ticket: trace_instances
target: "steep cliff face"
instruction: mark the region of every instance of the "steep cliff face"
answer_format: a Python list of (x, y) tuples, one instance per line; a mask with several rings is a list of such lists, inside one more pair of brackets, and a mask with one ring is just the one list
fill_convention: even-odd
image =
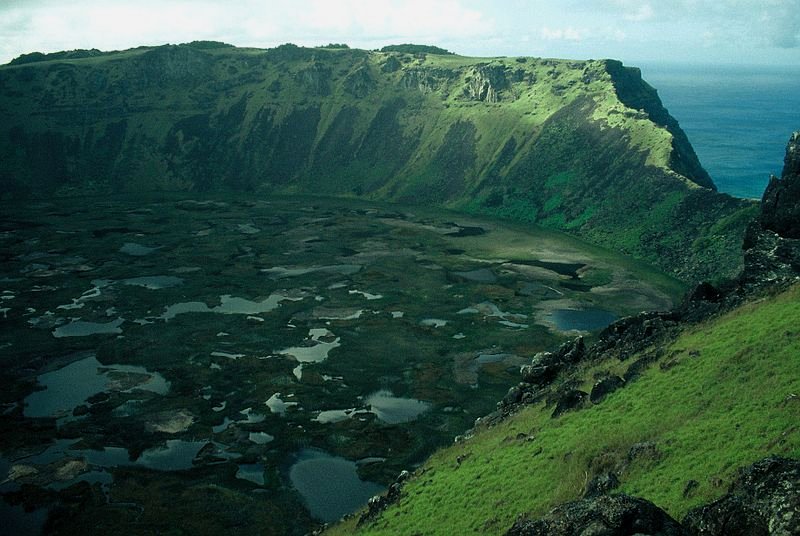
[(179, 45), (81, 57), (59, 56), (54, 60), (0, 67), (0, 185), (6, 198), (78, 193), (153, 190), (249, 190), (265, 196), (271, 193), (309, 193), (434, 204), (560, 228), (655, 263), (689, 280), (736, 272), (739, 239), (747, 218), (748, 205), (717, 193), (679, 127), (638, 72), (613, 61), (580, 62), (523, 58), (474, 59), (448, 55), (301, 48), (289, 45), (267, 50)]
[(744, 252), (744, 269), (740, 279), (745, 287), (760, 287), (793, 284), (800, 276), (800, 132), (795, 132), (788, 143), (781, 178), (772, 177), (764, 193), (759, 217), (748, 226), (743, 246)]
[(785, 238), (800, 239), (800, 132), (794, 132), (787, 146), (783, 170), (781, 178), (772, 177), (765, 191), (762, 201), (762, 213), (760, 217), (760, 221), (763, 228), (773, 231)]

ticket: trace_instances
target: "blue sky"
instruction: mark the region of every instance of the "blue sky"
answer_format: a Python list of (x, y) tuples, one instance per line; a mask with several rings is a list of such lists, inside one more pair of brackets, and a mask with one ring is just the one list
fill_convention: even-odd
[(613, 57), (632, 65), (655, 62), (709, 64), (800, 65), (800, 0), (536, 0), (532, 1), (512, 0), (483, 1), (467, 0), (99, 0), (0, 0), (0, 64), (31, 51), (49, 52), (79, 48), (123, 49), (135, 46), (185, 42), (198, 39), (220, 40), (239, 46), (270, 47), (287, 42), (310, 46), (342, 41), (354, 47), (371, 49), (394, 43), (410, 42), (440, 45), (460, 54), (477, 56), (520, 55), (582, 59)]

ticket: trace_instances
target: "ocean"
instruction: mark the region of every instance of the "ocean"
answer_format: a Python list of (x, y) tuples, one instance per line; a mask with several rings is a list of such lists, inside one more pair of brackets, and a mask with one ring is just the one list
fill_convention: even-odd
[(742, 198), (760, 198), (771, 174), (781, 175), (786, 144), (792, 132), (800, 129), (800, 74), (797, 68), (726, 66), (680, 66), (660, 64), (640, 65), (644, 79), (657, 89), (664, 105), (686, 133), (704, 167), (709, 173), (720, 191)]

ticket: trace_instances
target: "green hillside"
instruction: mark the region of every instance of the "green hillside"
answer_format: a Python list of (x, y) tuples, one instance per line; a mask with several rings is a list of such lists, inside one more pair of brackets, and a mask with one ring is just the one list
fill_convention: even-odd
[[(637, 360), (655, 352), (658, 357), (636, 379), (593, 406), (552, 418), (553, 404), (535, 403), (495, 427), (478, 427), (474, 437), (437, 453), (405, 484), (400, 500), (373, 522), (365, 524), (357, 534), (503, 534), (521, 512), (539, 517), (558, 504), (581, 497), (593, 477), (614, 471), (621, 483), (617, 491), (651, 500), (678, 520), (691, 508), (724, 495), (738, 468), (772, 454), (800, 457), (800, 405), (796, 396), (800, 389), (800, 333), (796, 330), (800, 312), (800, 285), (783, 293), (751, 303), (713, 320), (688, 328), (665, 346), (650, 349), (625, 361), (609, 360), (582, 365), (573, 375), (583, 379), (581, 388), (588, 391), (597, 378), (626, 373)], [(355, 518), (325, 534), (352, 533), (355, 529)]]
[(285, 45), (269, 50), (235, 48), (221, 43), (203, 42), (105, 53), (94, 50), (23, 57), (0, 69), (0, 186), (5, 198), (160, 190), (197, 191), (250, 191), (262, 199), (274, 194), (312, 193), (435, 205), (561, 229), (654, 264), (686, 281), (732, 275), (738, 270), (741, 234), (754, 209), (752, 204), (717, 193), (681, 129), (637, 70), (612, 60), (578, 61), (526, 58), (468, 58), (407, 44), (375, 53), (336, 46), (314, 49)]

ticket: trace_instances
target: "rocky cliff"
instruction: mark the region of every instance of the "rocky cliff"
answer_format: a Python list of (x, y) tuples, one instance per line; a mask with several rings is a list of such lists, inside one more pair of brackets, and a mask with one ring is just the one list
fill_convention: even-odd
[(308, 48), (285, 45), (270, 50), (240, 49), (207, 42), (105, 53), (95, 52), (29, 56), (0, 68), (0, 183), (4, 198), (151, 190), (252, 191), (257, 195), (309, 193), (439, 205), (559, 228), (654, 263), (686, 280), (733, 274), (738, 268), (737, 246), (753, 206), (717, 193), (681, 129), (637, 70), (609, 60), (579, 62), (528, 58), (466, 58), (453, 55)]
[(800, 132), (794, 132), (788, 144), (781, 178), (772, 177), (764, 193), (759, 217), (748, 226), (743, 245), (744, 253), (744, 270), (740, 277), (741, 286), (747, 289), (765, 287), (785, 286), (796, 282), (800, 276)]

